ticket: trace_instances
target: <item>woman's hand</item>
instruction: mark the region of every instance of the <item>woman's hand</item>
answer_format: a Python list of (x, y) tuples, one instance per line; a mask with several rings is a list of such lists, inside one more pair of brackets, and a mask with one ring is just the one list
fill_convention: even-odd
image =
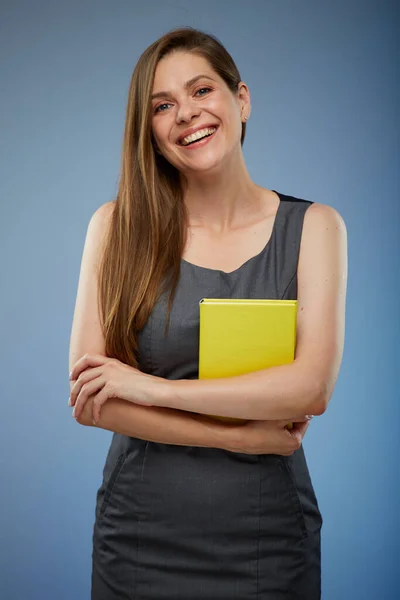
[(300, 448), (303, 438), (307, 430), (311, 417), (305, 417), (303, 421), (293, 421), (293, 428), (287, 429), (288, 420), (268, 421), (252, 420), (243, 425), (233, 426), (231, 439), (232, 441), (231, 447), (227, 448), (229, 451), (251, 454), (275, 454), (287, 456), (292, 454)]
[(109, 398), (119, 398), (137, 404), (148, 406), (158, 405), (158, 401), (164, 393), (164, 379), (144, 373), (116, 359), (96, 354), (91, 355), (86, 354), (75, 363), (70, 375), (70, 379), (72, 384), (69, 404), (74, 407), (73, 415), (77, 420), (90, 395), (96, 394), (93, 400), (93, 418), (94, 424), (99, 420), (101, 407)]

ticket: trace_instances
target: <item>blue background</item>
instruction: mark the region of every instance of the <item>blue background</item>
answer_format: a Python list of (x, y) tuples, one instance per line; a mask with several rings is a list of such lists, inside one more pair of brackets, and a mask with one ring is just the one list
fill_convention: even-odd
[(128, 84), (139, 54), (153, 41), (174, 26), (193, 25), (216, 35), (231, 53), (252, 93), (252, 113), (244, 146), (245, 158), (253, 180), (262, 186), (336, 207), (348, 225), (349, 270), (345, 351), (340, 376), (327, 413), (312, 421), (303, 445), (324, 520), (322, 549), (323, 600), (393, 600), (398, 597), (399, 516), (398, 409), (399, 266), (399, 11), (395, 2), (344, 0), (189, 1), (2, 1), (0, 14), (1, 108), (0, 183), (1, 205), (1, 409), (0, 454), (1, 478), (1, 597), (5, 600), (81, 600), (89, 598), (94, 501), (112, 433), (76, 425), (67, 404), (69, 339), (87, 223), (96, 208), (116, 196)]

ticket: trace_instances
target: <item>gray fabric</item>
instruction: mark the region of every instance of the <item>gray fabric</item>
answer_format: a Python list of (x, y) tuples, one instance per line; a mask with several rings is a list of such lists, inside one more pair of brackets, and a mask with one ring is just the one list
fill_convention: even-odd
[[(98, 492), (93, 541), (92, 600), (247, 600), (320, 600), (320, 531), (322, 522), (302, 447), (290, 457), (233, 453), (224, 450), (160, 444), (114, 434), (105, 465), (102, 484)], [(304, 215), (311, 202), (280, 194), (280, 202), (271, 237), (263, 250), (232, 273), (196, 266), (181, 260), (181, 275), (172, 310), (169, 334), (164, 336), (168, 292), (161, 296), (139, 337), (140, 367), (143, 371), (171, 379), (196, 379), (198, 375), (199, 300), (204, 297), (293, 299), (297, 297), (297, 267)]]

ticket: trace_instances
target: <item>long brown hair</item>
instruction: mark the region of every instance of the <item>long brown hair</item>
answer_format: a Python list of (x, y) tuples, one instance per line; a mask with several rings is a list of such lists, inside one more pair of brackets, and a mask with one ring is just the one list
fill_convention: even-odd
[[(170, 290), (167, 317), (168, 326), (173, 299), (179, 279), (181, 258), (186, 242), (187, 220), (179, 174), (178, 170), (161, 155), (156, 152), (152, 135), (152, 116), (151, 97), (155, 71), (159, 61), (169, 53), (177, 50), (191, 51), (203, 57), (225, 82), (232, 92), (236, 94), (241, 77), (233, 59), (218, 39), (211, 35), (189, 27), (173, 29), (150, 45), (139, 58), (131, 79), (128, 98), (122, 153), (122, 162), (118, 193), (107, 232), (98, 274), (99, 286), (99, 310), (102, 321), (106, 354), (134, 367), (138, 367), (138, 333), (145, 324), (161, 292)], [(242, 123), (241, 145), (245, 139), (246, 124)]]

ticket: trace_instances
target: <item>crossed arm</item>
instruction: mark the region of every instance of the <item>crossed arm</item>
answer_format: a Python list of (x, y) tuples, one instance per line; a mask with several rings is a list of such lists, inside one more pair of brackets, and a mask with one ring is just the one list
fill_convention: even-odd
[[(233, 425), (213, 420), (187, 412), (168, 408), (139, 406), (117, 398), (108, 400), (103, 406), (100, 418), (95, 426), (106, 430), (145, 440), (159, 443), (188, 446), (209, 447), (230, 450), (243, 446), (243, 435), (241, 431), (241, 426)], [(88, 426), (94, 426), (92, 422), (92, 396), (86, 404), (78, 420), (79, 423)]]
[[(347, 240), (345, 224), (339, 214), (330, 206), (314, 204), (307, 210), (304, 220), (297, 275), (298, 287), (298, 305), (296, 354), (294, 363), (232, 378), (209, 380), (180, 380), (167, 382), (162, 404), (157, 407), (141, 407), (116, 399), (105, 402), (99, 427), (148, 440), (175, 444), (223, 447), (232, 442), (232, 434), (239, 429), (224, 423), (210, 421), (192, 413), (214, 414), (257, 420), (292, 419), (295, 415), (321, 414), (325, 411), (333, 391), (339, 371), (344, 345), (345, 303), (347, 277)], [(94, 259), (95, 248), (86, 243), (71, 341), (70, 368), (74, 362), (71, 357), (83, 354), (77, 350), (100, 352), (101, 340), (98, 325), (89, 314), (96, 303), (97, 288), (92, 278), (91, 285), (86, 286)], [(74, 341), (83, 325), (94, 344), (83, 349), (81, 344)], [(79, 421), (91, 425), (91, 403), (89, 402)], [(93, 241), (100, 233), (99, 217), (92, 224)], [(78, 309), (79, 305), (84, 306), (90, 310)]]

